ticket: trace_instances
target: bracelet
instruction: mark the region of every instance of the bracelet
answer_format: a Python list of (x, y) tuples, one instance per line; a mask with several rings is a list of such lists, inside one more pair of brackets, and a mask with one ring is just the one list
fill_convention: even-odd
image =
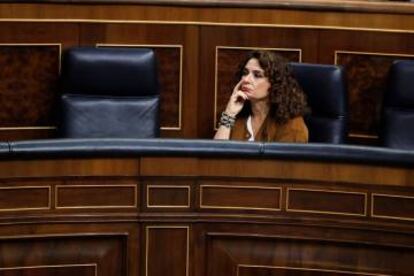
[(227, 128), (232, 128), (234, 126), (236, 119), (236, 117), (231, 116), (224, 112), (222, 112), (221, 115), (219, 122), (219, 126), (223, 126)]

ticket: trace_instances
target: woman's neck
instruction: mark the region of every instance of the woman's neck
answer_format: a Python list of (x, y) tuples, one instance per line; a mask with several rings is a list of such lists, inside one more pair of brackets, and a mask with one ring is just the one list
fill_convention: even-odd
[(262, 121), (265, 119), (269, 112), (270, 108), (270, 102), (267, 100), (263, 100), (261, 101), (251, 102), (251, 109), (252, 115), (251, 113), (252, 118), (258, 119), (258, 120)]

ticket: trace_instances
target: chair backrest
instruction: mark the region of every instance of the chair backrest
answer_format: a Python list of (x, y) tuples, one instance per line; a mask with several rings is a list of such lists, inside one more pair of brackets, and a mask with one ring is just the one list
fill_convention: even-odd
[(414, 149), (414, 65), (414, 61), (402, 60), (394, 62), (391, 66), (389, 73), (387, 88), (385, 92), (383, 103), (383, 109), (380, 135), (383, 146), (402, 149)]
[(347, 89), (344, 70), (341, 66), (301, 63), (290, 63), (294, 75), (307, 96), (308, 103), (311, 109), (311, 113), (305, 119), (307, 125), (309, 130), (309, 142), (313, 142), (337, 144), (342, 144), (346, 142), (347, 130)]
[(62, 92), (61, 103), (61, 120), (59, 130), (62, 137), (73, 138), (150, 138), (159, 136), (159, 94), (158, 75), (155, 54), (151, 49), (135, 48), (99, 48), (82, 47), (70, 49), (65, 53), (62, 66), (61, 85)]

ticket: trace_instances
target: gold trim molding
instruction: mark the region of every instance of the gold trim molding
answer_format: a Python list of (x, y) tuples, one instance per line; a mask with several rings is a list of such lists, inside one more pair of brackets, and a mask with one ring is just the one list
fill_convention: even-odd
[(249, 23), (237, 22), (233, 23), (229, 22), (194, 21), (161, 20), (127, 20), (105, 19), (89, 19), (83, 18), (79, 19), (75, 18), (66, 19), (56, 18), (31, 18), (0, 18), (0, 22), (16, 22), (53, 23), (99, 23), (122, 24), (150, 24), (154, 25), (158, 24), (171, 25), (182, 25), (205, 26), (242, 27), (276, 28), (310, 29), (323, 30), (336, 30), (359, 31), (386, 32), (384, 33), (414, 33), (414, 30), (399, 29), (391, 28), (380, 28), (358, 27), (351, 27), (331, 25), (320, 25), (316, 24), (312, 25), (296, 24), (268, 23)]
[(94, 269), (94, 275), (97, 276), (97, 263), (90, 263), (84, 264), (78, 263), (80, 264), (71, 264), (51, 265), (43, 265), (23, 266), (4, 267), (0, 267), (0, 271), (15, 270), (29, 269), (48, 268), (56, 268), (75, 267), (93, 267)]
[(235, 275), (239, 276), (240, 272), (240, 268), (258, 268), (277, 269), (294, 270), (298, 271), (317, 272), (334, 273), (338, 273), (352, 275), (374, 276), (392, 276), (389, 274), (367, 273), (361, 272), (356, 272), (344, 270), (331, 269), (315, 268), (304, 267), (282, 266), (261, 265), (245, 264), (237, 264), (237, 274)]

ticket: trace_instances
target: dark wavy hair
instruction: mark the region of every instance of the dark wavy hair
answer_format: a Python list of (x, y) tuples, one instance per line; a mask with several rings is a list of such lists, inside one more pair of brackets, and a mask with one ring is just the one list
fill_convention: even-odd
[[(250, 52), (239, 66), (239, 69), (236, 75), (237, 82), (241, 79), (243, 72), (245, 66), (249, 60), (254, 58), (257, 59), (271, 85), (269, 91), (271, 105), (269, 115), (278, 123), (282, 124), (295, 117), (307, 114), (310, 110), (308, 107), (305, 94), (293, 75), (286, 59), (281, 56), (270, 51), (257, 50)], [(251, 114), (250, 102), (247, 102), (240, 113), (240, 116), (247, 117)]]

